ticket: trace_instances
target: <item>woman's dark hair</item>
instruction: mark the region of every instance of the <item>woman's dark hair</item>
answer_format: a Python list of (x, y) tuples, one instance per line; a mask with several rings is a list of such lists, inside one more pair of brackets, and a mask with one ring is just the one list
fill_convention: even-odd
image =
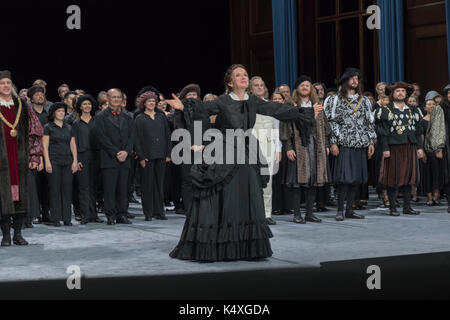
[(247, 71), (246, 67), (241, 64), (233, 64), (233, 65), (229, 67), (225, 74), (224, 81), (225, 89), (226, 93), (230, 93), (232, 90), (232, 89), (229, 85), (232, 79), (232, 75), (235, 70), (239, 68), (241, 68)]

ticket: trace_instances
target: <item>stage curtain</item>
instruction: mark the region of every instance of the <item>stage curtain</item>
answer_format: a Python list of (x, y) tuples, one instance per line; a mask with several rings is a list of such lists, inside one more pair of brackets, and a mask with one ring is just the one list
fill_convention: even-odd
[(389, 83), (399, 81), (404, 81), (404, 28), (403, 5), (403, 0), (378, 0), (378, 4), (381, 10), (381, 29), (379, 33), (380, 65), (380, 73), (381, 81)]
[(276, 85), (289, 84), (292, 88), (298, 76), (298, 41), (297, 4), (297, 0), (272, 0), (273, 16), (274, 46), (275, 65)]

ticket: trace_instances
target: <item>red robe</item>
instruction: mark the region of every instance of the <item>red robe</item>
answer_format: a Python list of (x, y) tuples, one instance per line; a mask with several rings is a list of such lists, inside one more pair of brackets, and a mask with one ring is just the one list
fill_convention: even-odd
[[(11, 189), (13, 201), (19, 201), (19, 177), (18, 154), (18, 143), (16, 138), (11, 136), (10, 133), (12, 129), (8, 125), (3, 124), (4, 133), (9, 165), (9, 170), (11, 182)], [(5, 106), (1, 105), (1, 112), (4, 117), (10, 124), (14, 124), (16, 120), (16, 113), (15, 108), (13, 103), (9, 108)]]

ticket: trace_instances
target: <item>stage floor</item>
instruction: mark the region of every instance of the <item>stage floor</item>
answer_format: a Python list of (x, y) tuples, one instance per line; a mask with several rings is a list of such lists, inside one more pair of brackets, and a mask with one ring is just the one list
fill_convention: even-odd
[(334, 220), (335, 210), (317, 215), (325, 220), (322, 224), (297, 225), (291, 222), (293, 216), (279, 216), (274, 219), (279, 223), (271, 228), (274, 234), (272, 241), (273, 257), (263, 261), (253, 262), (200, 263), (174, 260), (169, 257), (169, 253), (177, 243), (185, 220), (183, 216), (168, 213), (169, 220), (145, 222), (139, 205), (131, 205), (130, 212), (137, 215), (133, 225), (128, 226), (122, 225), (110, 226), (99, 224), (79, 225), (75, 223), (73, 227), (55, 228), (39, 224), (33, 229), (24, 229), (24, 235), (31, 245), (27, 247), (0, 248), (0, 282), (67, 279), (66, 271), (69, 266), (76, 265), (80, 267), (82, 275), (87, 278), (97, 278), (170, 275), (215, 273), (241, 271), (286, 268), (319, 268), (321, 263), (326, 262), (450, 251), (450, 216), (447, 212), (446, 204), (440, 207), (428, 207), (421, 205), (415, 207), (423, 212), (420, 216), (389, 217), (386, 209), (377, 209), (378, 201), (369, 201), (369, 210), (360, 211), (367, 216), (365, 220), (348, 220), (339, 223)]

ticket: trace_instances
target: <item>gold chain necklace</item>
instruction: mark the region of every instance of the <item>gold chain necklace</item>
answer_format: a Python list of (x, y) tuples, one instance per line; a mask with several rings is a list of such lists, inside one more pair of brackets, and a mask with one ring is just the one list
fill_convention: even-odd
[[(406, 128), (406, 126), (397, 126), (396, 129), (397, 129), (397, 133), (398, 135), (402, 135), (404, 132)], [(413, 118), (411, 108), (408, 109), (410, 116), (410, 118), (408, 122), (411, 126), (413, 122)], [(390, 108), (386, 105), (385, 108), (389, 111), (390, 117), (394, 118), (394, 115)]]
[(3, 122), (6, 125), (11, 128), (10, 134), (13, 138), (17, 137), (18, 132), (17, 132), (16, 128), (19, 122), (22, 111), (22, 103), (20, 97), (18, 100), (19, 104), (19, 108), (14, 124), (9, 123), (2, 114), (0, 110), (0, 118)]
[(362, 96), (361, 98), (360, 96), (360, 100), (357, 106), (356, 107), (356, 108), (352, 106), (352, 105), (348, 100), (348, 99), (344, 97), (345, 102), (347, 103), (350, 108), (352, 108), (354, 112), (354, 116), (357, 117), (357, 112), (360, 108), (362, 104), (363, 100)]

